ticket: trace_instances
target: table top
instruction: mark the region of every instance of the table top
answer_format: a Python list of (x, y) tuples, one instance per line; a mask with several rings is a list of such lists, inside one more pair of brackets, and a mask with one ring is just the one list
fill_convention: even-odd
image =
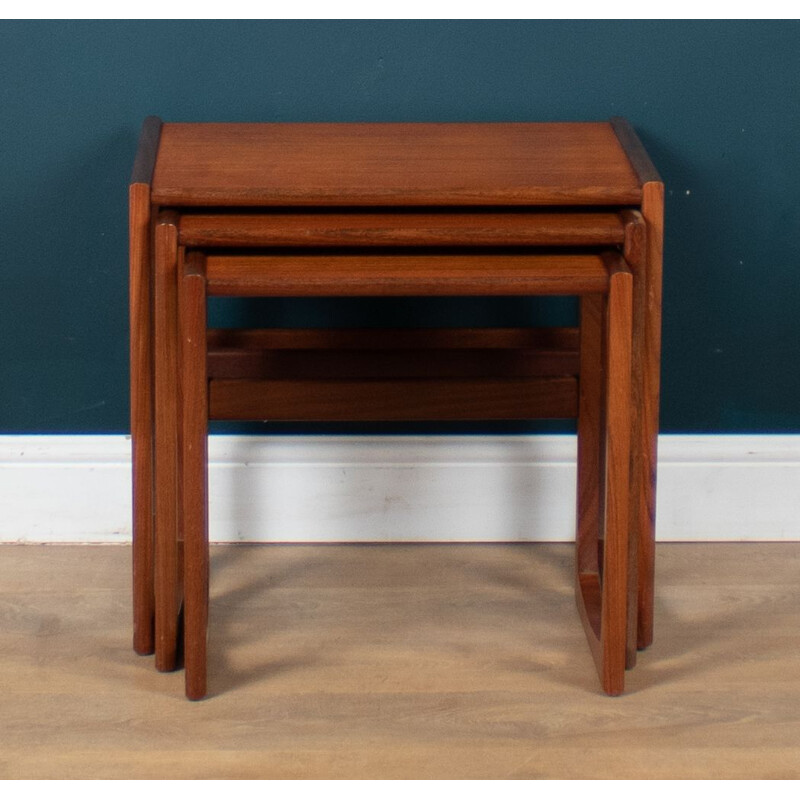
[(644, 181), (658, 178), (632, 129), (622, 119), (613, 122), (547, 123), (165, 123), (160, 129), (151, 186), (151, 202), (164, 206), (506, 206), (623, 205), (640, 203)]

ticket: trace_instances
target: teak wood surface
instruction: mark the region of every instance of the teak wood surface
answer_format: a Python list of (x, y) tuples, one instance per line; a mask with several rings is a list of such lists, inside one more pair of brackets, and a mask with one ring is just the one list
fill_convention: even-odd
[[(579, 607), (604, 691), (609, 694), (622, 693), (626, 663), (628, 594), (628, 540), (632, 318), (632, 276), (621, 252), (607, 250), (595, 256), (565, 255), (557, 257), (558, 273), (565, 291), (598, 298), (603, 312), (597, 334), (602, 362), (596, 368), (602, 384), (597, 402), (603, 416), (600, 436), (591, 437), (599, 443), (601, 469), (595, 477), (603, 501), (597, 527), (587, 533), (598, 553), (597, 566), (589, 573), (579, 571), (578, 592)], [(184, 443), (205, 441), (207, 419), (375, 420), (573, 417), (579, 414), (576, 377), (521, 378), (449, 378), (355, 379), (342, 377), (343, 368), (337, 365), (327, 378), (213, 379), (208, 384), (207, 408), (201, 419), (196, 416), (193, 395), (203, 387), (183, 388)], [(214, 259), (194, 251), (185, 258), (194, 265), (181, 281), (180, 320), (202, 320), (205, 307), (205, 291), (212, 293), (210, 266)], [(185, 490), (193, 499), (193, 511), (183, 519), (186, 542), (206, 542), (205, 497), (199, 475), (184, 472)], [(209, 360), (202, 347), (222, 334), (194, 325), (184, 329), (182, 351), (191, 355), (181, 371), (191, 378), (202, 363), (203, 377)], [(198, 583), (184, 605), (187, 648), (190, 631), (200, 631), (209, 612), (191, 614), (191, 608), (200, 609), (208, 596)], [(206, 679), (205, 661), (196, 657), (201, 647), (186, 662), (186, 692), (190, 698), (202, 697)], [(234, 275), (228, 284), (233, 294), (250, 294), (252, 274), (275, 274), (263, 266), (264, 258), (255, 258), (256, 264), (237, 283)], [(525, 260), (532, 280), (539, 266), (545, 294), (553, 276), (552, 257), (530, 257)], [(604, 272), (605, 280), (587, 289), (580, 268), (587, 260)], [(263, 331), (244, 331), (230, 338), (250, 345), (269, 336)], [(196, 572), (207, 561), (207, 552), (200, 565), (187, 546), (185, 574)], [(324, 273), (329, 259), (317, 257), (310, 268)], [(200, 464), (184, 451), (184, 464)], [(236, 262), (253, 260), (253, 256), (231, 256)], [(359, 265), (372, 263), (370, 257), (356, 260)], [(565, 338), (562, 329), (550, 338)]]
[(209, 295), (245, 297), (284, 296), (456, 296), (565, 295), (606, 291), (609, 277), (599, 255), (523, 255), (499, 253), (455, 254), (408, 254), (404, 252), (387, 255), (295, 254), (290, 252), (274, 255), (209, 255), (205, 264)]
[(149, 117), (144, 123), (129, 188), (129, 261), (130, 375), (132, 466), (133, 592), (134, 649), (141, 654), (153, 653), (154, 648), (154, 478), (154, 375), (153, 354), (152, 233), (150, 188), (162, 124), (156, 117)]
[(179, 226), (180, 243), (186, 246), (205, 247), (384, 247), (422, 246), (426, 247), (551, 246), (569, 246), (579, 242), (584, 246), (622, 244), (625, 238), (624, 221), (620, 214), (591, 212), (552, 213), (513, 209), (505, 212), (473, 210), (451, 211), (396, 211), (390, 214), (381, 209), (370, 213), (360, 210), (346, 213), (310, 211), (212, 214), (188, 213), (181, 215)]
[(154, 343), (155, 407), (154, 422), (155, 444), (155, 569), (155, 661), (157, 670), (168, 671), (176, 667), (178, 655), (179, 616), (182, 603), (180, 546), (181, 532), (179, 492), (180, 378), (178, 371), (180, 350), (177, 297), (179, 266), (182, 259), (177, 247), (177, 233), (174, 215), (165, 212), (159, 218), (155, 227), (154, 266)]
[[(205, 620), (199, 612), (205, 545), (193, 509), (204, 495), (196, 455), (201, 417), (296, 419), (409, 419), (574, 416), (579, 417), (578, 600), (606, 692), (621, 691), (619, 631), (628, 624), (626, 666), (634, 666), (636, 650), (652, 642), (656, 440), (658, 423), (663, 185), (632, 128), (619, 117), (607, 123), (167, 124), (151, 117), (145, 122), (131, 182), (131, 372), (134, 496), (134, 648), (141, 653), (155, 652), (159, 670), (177, 665), (179, 616), (195, 603), (184, 635), (196, 658), (187, 672), (188, 696), (202, 697), (205, 651), (198, 643)], [(560, 333), (440, 331), (424, 345), (413, 331), (368, 334), (373, 347), (353, 346), (361, 331), (212, 331), (186, 348), (187, 325), (200, 327), (199, 296), (207, 293), (233, 296), (583, 294), (581, 329)], [(632, 273), (632, 306), (609, 297), (608, 247), (618, 249)], [(604, 400), (609, 372), (620, 373), (619, 336), (632, 342), (628, 404)], [(618, 454), (622, 437), (630, 439), (630, 504), (616, 490), (611, 502), (600, 487), (621, 482), (624, 457), (608, 455), (609, 428)], [(204, 405), (191, 407), (179, 384), (210, 387)], [(628, 574), (627, 609), (620, 613), (619, 577)], [(618, 532), (626, 515), (631, 522), (623, 559)], [(195, 530), (188, 551), (180, 542), (183, 529)], [(604, 562), (615, 563), (610, 589)], [(616, 305), (613, 328), (605, 316)], [(181, 317), (178, 305), (196, 310)], [(408, 414), (397, 400), (406, 394)]]
[(206, 675), (209, 577), (207, 440), (208, 392), (206, 345), (206, 308), (204, 264), (202, 258), (189, 256), (185, 260), (179, 282), (180, 361), (182, 385), (180, 497), (184, 538), (184, 658), (186, 671), (185, 690), (189, 699), (200, 699), (206, 695)]
[[(348, 336), (330, 337), (340, 342), (352, 337), (362, 343), (356, 347), (336, 346), (324, 335), (296, 337), (316, 340), (317, 347), (280, 347), (279, 337), (273, 337), (270, 330), (240, 329), (232, 338), (227, 330), (213, 330), (208, 333), (208, 369), (210, 378), (234, 379), (369, 378), (526, 377), (564, 375), (577, 377), (579, 372), (577, 345), (571, 344), (577, 329), (563, 329), (562, 341), (534, 346), (532, 336), (527, 347), (499, 346), (486, 343), (513, 336), (476, 337), (470, 344), (453, 345), (460, 340), (451, 334), (461, 333), (462, 329), (423, 329), (408, 331), (384, 330), (381, 337), (368, 330), (332, 331), (295, 331), (300, 334), (317, 333), (344, 333)], [(476, 332), (493, 334), (514, 333), (506, 329), (484, 329)], [(405, 333), (421, 334), (412, 337)]]
[(152, 186), (152, 201), (159, 206), (368, 206), (627, 205), (641, 203), (642, 185), (611, 123), (594, 123), (379, 123), (246, 123), (242, 124), (174, 123), (164, 124)]

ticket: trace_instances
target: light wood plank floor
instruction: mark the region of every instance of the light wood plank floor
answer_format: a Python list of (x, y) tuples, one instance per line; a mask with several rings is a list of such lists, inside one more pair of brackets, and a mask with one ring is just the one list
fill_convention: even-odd
[(213, 548), (210, 699), (192, 704), (182, 697), (182, 673), (157, 674), (151, 658), (135, 656), (130, 646), (130, 551), (128, 547), (6, 546), (0, 547), (0, 777), (397, 778), (500, 778), (643, 777), (800, 778), (800, 544), (661, 545), (658, 552), (657, 639), (628, 676), (627, 694), (607, 699), (600, 691), (572, 597), (572, 548), (562, 545), (221, 546)]

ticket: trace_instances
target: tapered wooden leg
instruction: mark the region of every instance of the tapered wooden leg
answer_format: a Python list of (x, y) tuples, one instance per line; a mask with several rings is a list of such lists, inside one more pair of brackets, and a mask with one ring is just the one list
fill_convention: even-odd
[(604, 385), (602, 345), (603, 341), (603, 318), (605, 311), (605, 296), (597, 294), (582, 296), (580, 300), (580, 338), (579, 395), (577, 429), (577, 504), (576, 567), (578, 574), (590, 574), (599, 575), (598, 539), (603, 501), (601, 490), (603, 483), (603, 468), (601, 444), (604, 438)]
[(631, 434), (630, 499), (628, 550), (628, 595), (626, 667), (631, 670), (636, 664), (638, 644), (638, 629), (639, 577), (638, 562), (640, 539), (650, 534), (652, 527), (647, 516), (647, 487), (649, 483), (647, 472), (648, 459), (645, 450), (643, 427), (646, 318), (647, 314), (646, 251), (646, 229), (644, 219), (638, 211), (628, 210), (623, 212), (625, 227), (624, 257), (631, 270), (633, 278), (633, 307), (631, 397), (630, 412)]
[[(576, 592), (578, 605), (603, 689), (607, 694), (618, 695), (623, 691), (626, 662), (628, 589), (627, 576), (629, 504), (632, 301), (632, 277), (621, 257), (609, 262), (610, 284), (601, 336), (597, 336), (597, 298), (584, 298), (581, 305), (582, 346), (587, 345), (581, 355), (581, 399), (579, 403), (579, 446), (579, 507)], [(582, 509), (581, 497), (590, 496), (580, 482), (588, 479), (588, 463), (596, 469), (600, 498), (592, 500), (592, 508), (597, 507), (598, 524), (592, 529), (588, 524), (594, 511)], [(598, 406), (602, 423), (593, 425), (589, 399), (596, 399), (598, 373), (602, 375), (603, 399)], [(590, 455), (586, 449), (588, 443), (596, 444), (599, 457)], [(602, 368), (597, 367), (598, 342), (602, 342)], [(598, 430), (602, 430), (602, 442), (598, 441)]]
[(639, 588), (638, 607), (638, 645), (640, 649), (649, 646), (653, 641), (654, 611), (655, 535), (657, 451), (659, 420), (663, 233), (663, 184), (656, 181), (644, 183), (643, 192), (642, 212), (646, 225), (646, 266), (645, 270), (646, 298), (642, 372), (641, 435), (642, 470), (644, 485), (639, 506), (638, 579)]
[(129, 202), (130, 262), (130, 373), (132, 458), (133, 642), (134, 650), (140, 654), (151, 654), (154, 649), (154, 603), (153, 536), (154, 496), (153, 487), (154, 429), (153, 340), (150, 198), (149, 185), (135, 182), (130, 188)]
[(165, 215), (155, 225), (154, 246), (154, 320), (155, 336), (154, 359), (155, 385), (155, 462), (157, 475), (155, 505), (155, 657), (157, 669), (167, 672), (177, 666), (179, 616), (181, 605), (181, 595), (178, 536), (178, 479), (179, 409), (177, 287), (177, 266), (178, 258), (177, 231), (174, 218)]
[(627, 581), (628, 546), (631, 408), (632, 276), (623, 263), (611, 272), (607, 310), (605, 348), (606, 390), (605, 418), (606, 422), (605, 460), (606, 464), (604, 537), (602, 575), (602, 611), (601, 620), (602, 680), (604, 691), (613, 695), (623, 692), (626, 661), (628, 588)]
[(143, 123), (129, 189), (130, 327), (130, 369), (132, 458), (133, 610), (134, 650), (141, 654), (151, 654), (154, 648), (154, 462), (154, 386), (153, 363), (153, 313), (152, 216), (150, 190), (162, 124), (160, 118), (149, 117)]
[(208, 385), (207, 376), (206, 329), (206, 289), (202, 255), (194, 253), (188, 257), (180, 287), (181, 359), (182, 391), (182, 461), (181, 466), (184, 551), (184, 650), (186, 696), (194, 701), (206, 695), (208, 599), (207, 458)]

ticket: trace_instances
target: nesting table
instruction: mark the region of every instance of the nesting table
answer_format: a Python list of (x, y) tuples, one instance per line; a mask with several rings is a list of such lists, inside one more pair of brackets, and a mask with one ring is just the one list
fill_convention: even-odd
[[(576, 600), (604, 692), (620, 694), (626, 671), (653, 636), (654, 537), (660, 346), (663, 185), (632, 128), (623, 119), (586, 123), (254, 123), (250, 124), (166, 123), (151, 116), (144, 123), (130, 187), (131, 424), (133, 447), (133, 578), (134, 650), (154, 654), (159, 671), (177, 667), (182, 630), (187, 696), (197, 700), (206, 694), (206, 634), (208, 617), (207, 428), (208, 419), (357, 421), (576, 418), (578, 434), (576, 562)], [(580, 298), (579, 325), (567, 328), (305, 329), (208, 329), (206, 297), (415, 297), (567, 295)]]

